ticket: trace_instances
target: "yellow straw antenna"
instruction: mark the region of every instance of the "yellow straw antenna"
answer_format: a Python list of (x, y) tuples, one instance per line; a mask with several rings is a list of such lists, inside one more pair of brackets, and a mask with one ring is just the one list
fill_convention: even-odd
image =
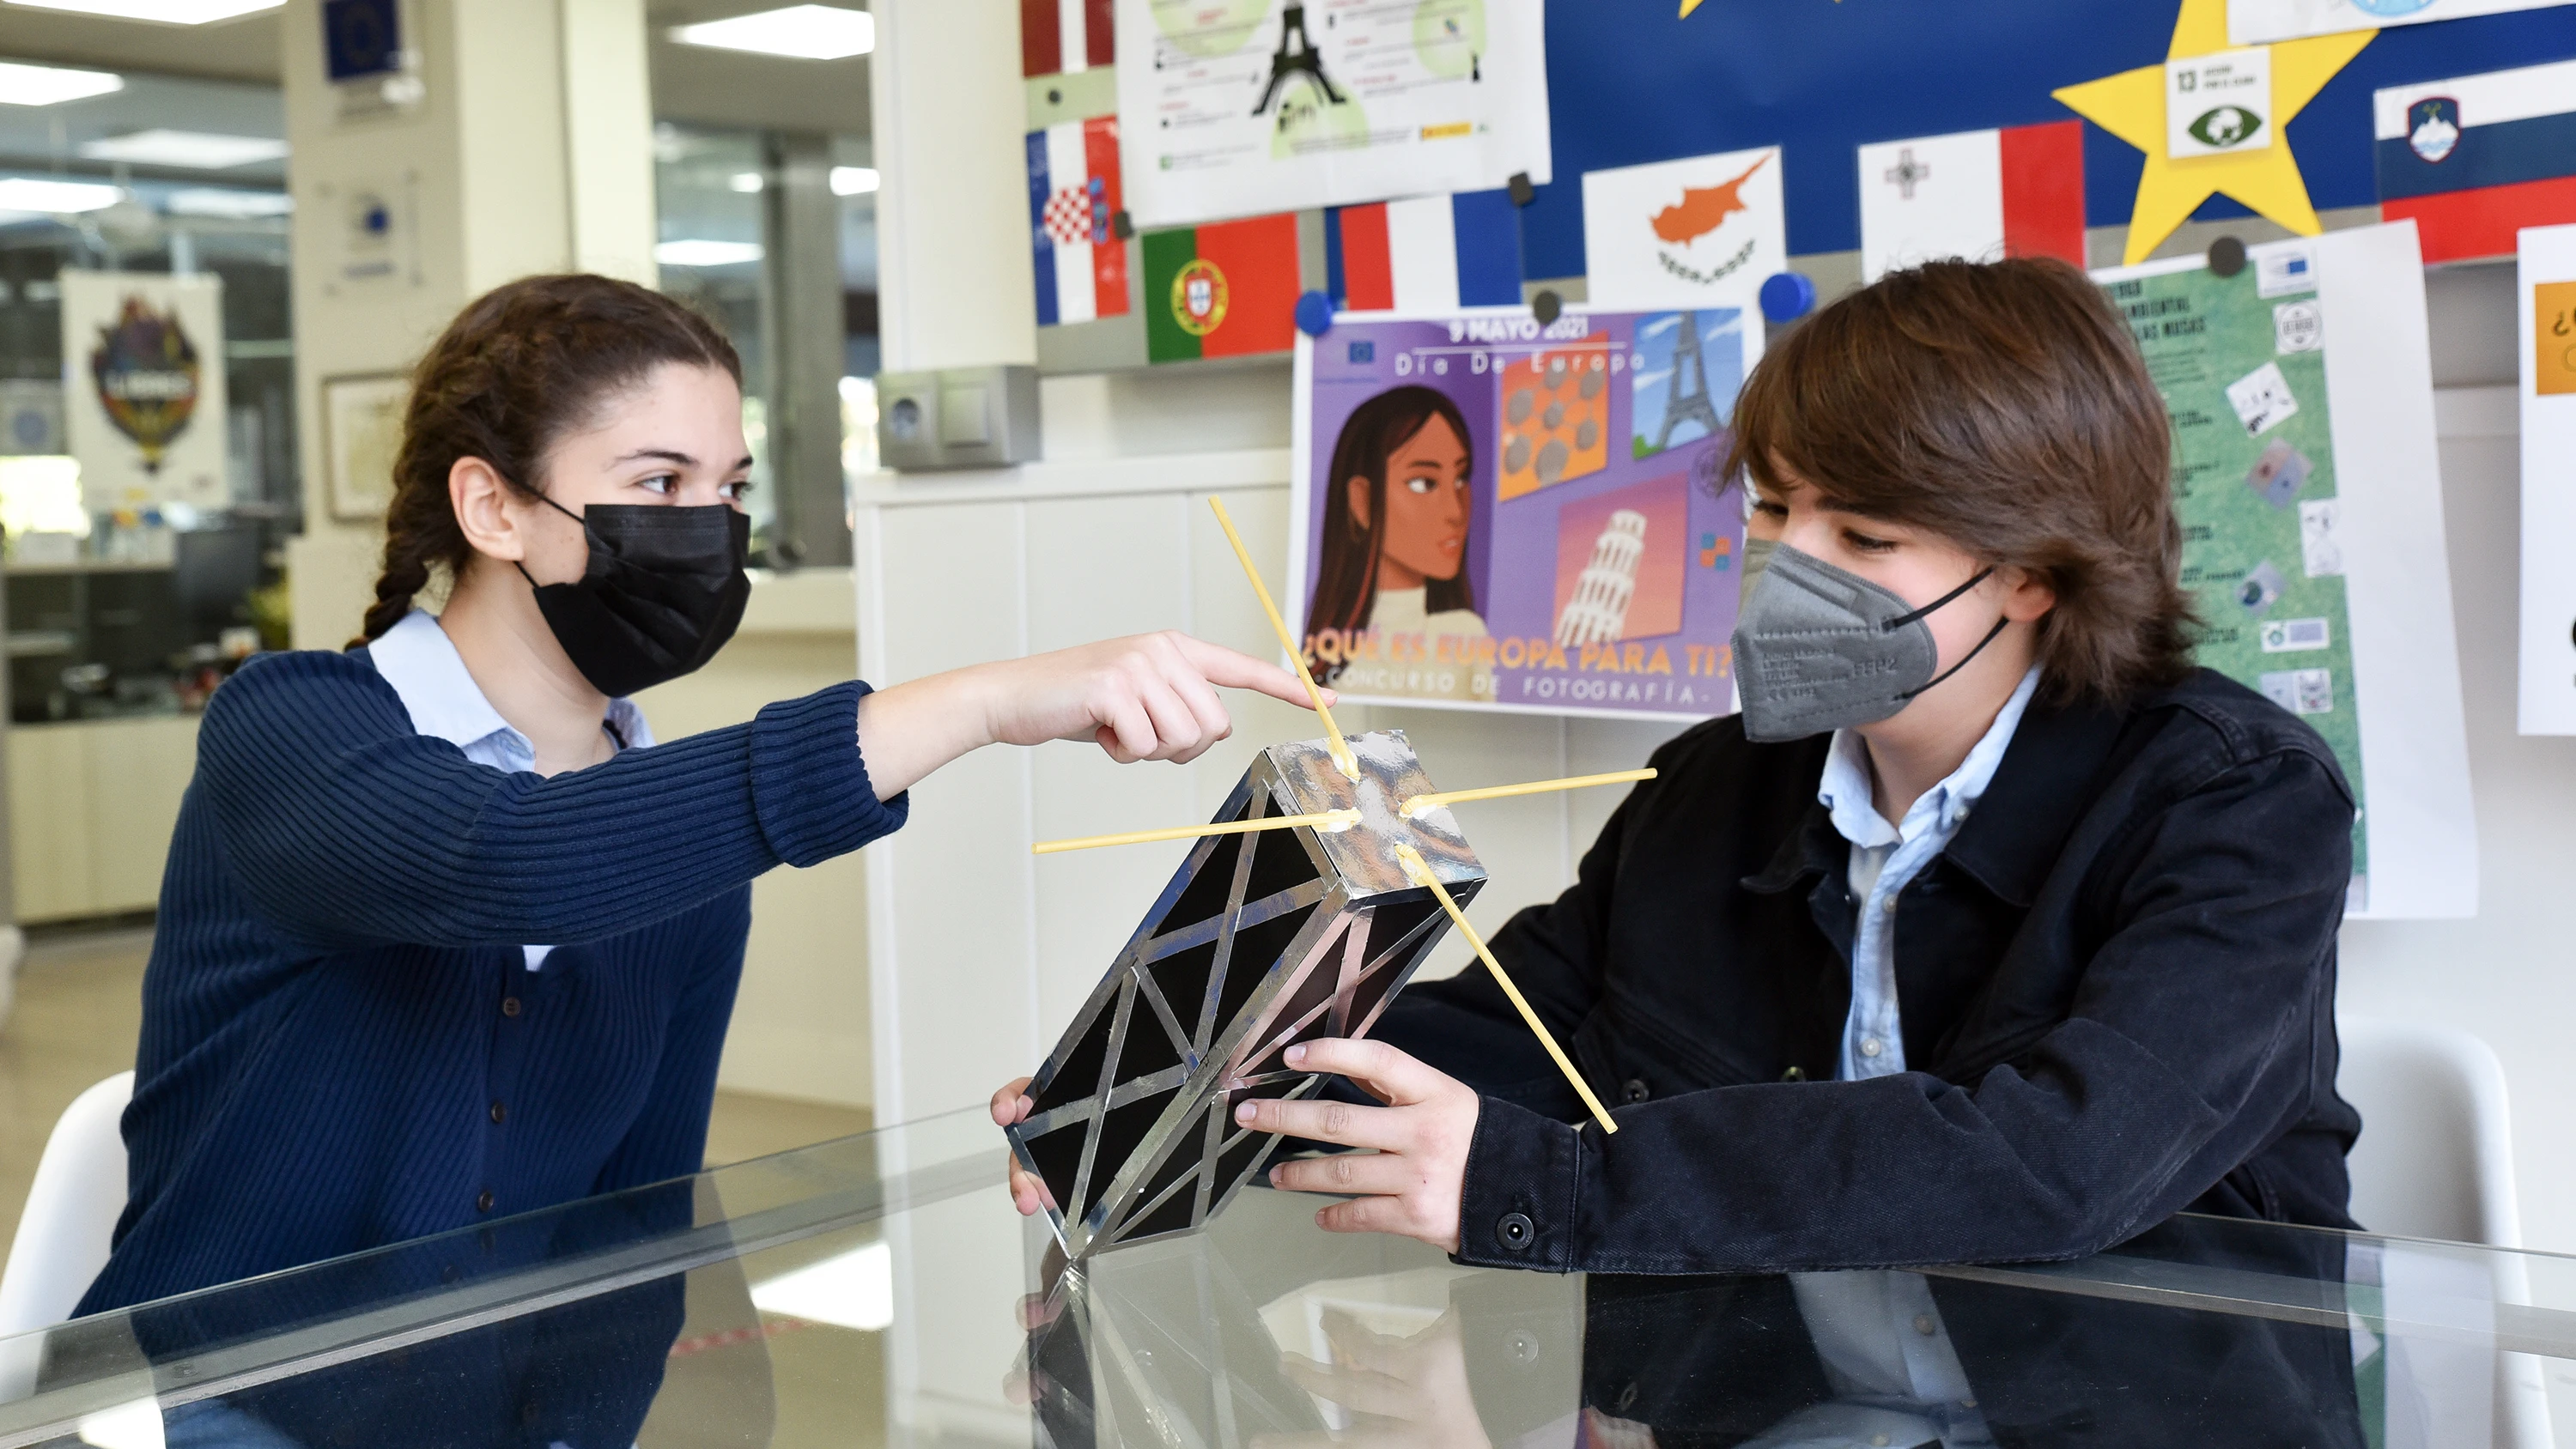
[(1337, 832), (1356, 826), (1363, 817), (1358, 809), (1340, 809), (1318, 813), (1259, 817), (1246, 820), (1111, 834), (1037, 843), (1031, 849), (1038, 855), (1101, 847), (1256, 832), (1285, 828), (1308, 827)]
[(1304, 662), (1303, 653), (1276, 606), (1220, 498), (1211, 495), (1209, 501), (1224, 532), (1311, 701), (1328, 736), (1328, 748), (1337, 766), (1352, 781), (1361, 778), (1356, 758), (1323, 699), (1321, 691)]
[(1646, 768), (1509, 785), (1443, 792), (1428, 792), (1407, 798), (1399, 813), (1407, 820), (1415, 819), (1432, 809), (1464, 802), (1520, 796), (1650, 780), (1656, 777), (1655, 769)]
[(1428, 887), (1522, 1016), (1605, 1133), (1616, 1134), (1618, 1127), (1508, 976), (1485, 942), (1413, 845), (1399, 842), (1395, 851), (1411, 879)]

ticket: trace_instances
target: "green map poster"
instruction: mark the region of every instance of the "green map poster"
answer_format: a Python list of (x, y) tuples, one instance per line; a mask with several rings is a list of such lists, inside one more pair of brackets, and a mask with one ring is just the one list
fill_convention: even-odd
[[(2364, 779), (2339, 526), (2340, 506), (2328, 414), (2321, 313), (2309, 267), (2278, 265), (2269, 257), (2223, 278), (2203, 266), (2113, 274), (2101, 283), (2127, 319), (2174, 424), (2173, 490), (2184, 537), (2181, 578), (2205, 622), (2198, 662), (2262, 693), (2316, 729), (2334, 750), (2358, 800)], [(2355, 877), (2367, 877), (2366, 834), (2357, 814), (2353, 841)]]

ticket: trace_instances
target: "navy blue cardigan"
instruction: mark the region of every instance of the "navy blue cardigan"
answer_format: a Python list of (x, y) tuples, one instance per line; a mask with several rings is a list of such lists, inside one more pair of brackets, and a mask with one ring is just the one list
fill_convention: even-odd
[[(111, 1259), (78, 1308), (94, 1313), (698, 1170), (721, 1046), (743, 961), (751, 879), (781, 863), (810, 867), (899, 827), (906, 802), (876, 800), (854, 735), (859, 682), (764, 707), (754, 722), (696, 735), (551, 778), (480, 767), (445, 740), (417, 735), (398, 696), (363, 652), (270, 654), (249, 663), (211, 698), (168, 860), (145, 991), (136, 1094), (124, 1118), (130, 1188)], [(525, 970), (522, 942), (561, 943), (538, 972)]]

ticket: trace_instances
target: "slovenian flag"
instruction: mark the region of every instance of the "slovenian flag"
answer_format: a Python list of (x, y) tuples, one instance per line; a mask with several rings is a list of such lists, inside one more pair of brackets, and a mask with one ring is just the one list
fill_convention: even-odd
[(2375, 94), (2375, 161), (2384, 220), (2415, 219), (2427, 263), (2515, 255), (2520, 228), (2576, 222), (2576, 60), (2377, 90)]
[(1026, 77), (1088, 70), (1114, 64), (1113, 0), (1020, 0), (1023, 73)]
[(2013, 256), (2057, 256), (2079, 267), (2086, 265), (2081, 121), (2073, 120), (1869, 144), (1858, 148), (1863, 279), (1870, 282), (1889, 271), (1945, 256), (1982, 260)]
[(1490, 190), (1327, 209), (1324, 217), (1328, 291), (1336, 311), (1438, 312), (1466, 306), (1517, 305), (1523, 301), (1519, 216), (1507, 190)]
[(1042, 325), (1085, 322), (1129, 311), (1126, 244), (1112, 234), (1112, 219), (1122, 208), (1117, 120), (1107, 116), (1056, 125), (1026, 136), (1038, 322)]

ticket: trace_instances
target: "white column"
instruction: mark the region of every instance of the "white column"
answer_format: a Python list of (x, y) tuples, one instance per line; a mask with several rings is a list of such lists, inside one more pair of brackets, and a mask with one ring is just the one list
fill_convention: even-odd
[(874, 0), (878, 42), (872, 69), (873, 145), (882, 179), (878, 199), (881, 335), (887, 370), (1036, 361), (1035, 305), (1025, 187), (1025, 97), (1019, 71), (1018, 11), (1012, 0)]
[[(282, 20), (282, 68), (294, 199), (294, 316), (306, 530), (287, 550), (296, 647), (337, 647), (353, 634), (373, 591), (381, 521), (332, 516), (324, 381), (405, 372), (467, 300), (523, 274), (584, 268), (649, 281), (654, 236), (648, 86), (641, 0), (427, 0), (405, 13), (416, 20), (424, 96), (412, 110), (349, 120), (325, 72), (320, 0), (290, 0)], [(388, 222), (381, 236), (366, 232), (362, 218), (380, 202)]]

